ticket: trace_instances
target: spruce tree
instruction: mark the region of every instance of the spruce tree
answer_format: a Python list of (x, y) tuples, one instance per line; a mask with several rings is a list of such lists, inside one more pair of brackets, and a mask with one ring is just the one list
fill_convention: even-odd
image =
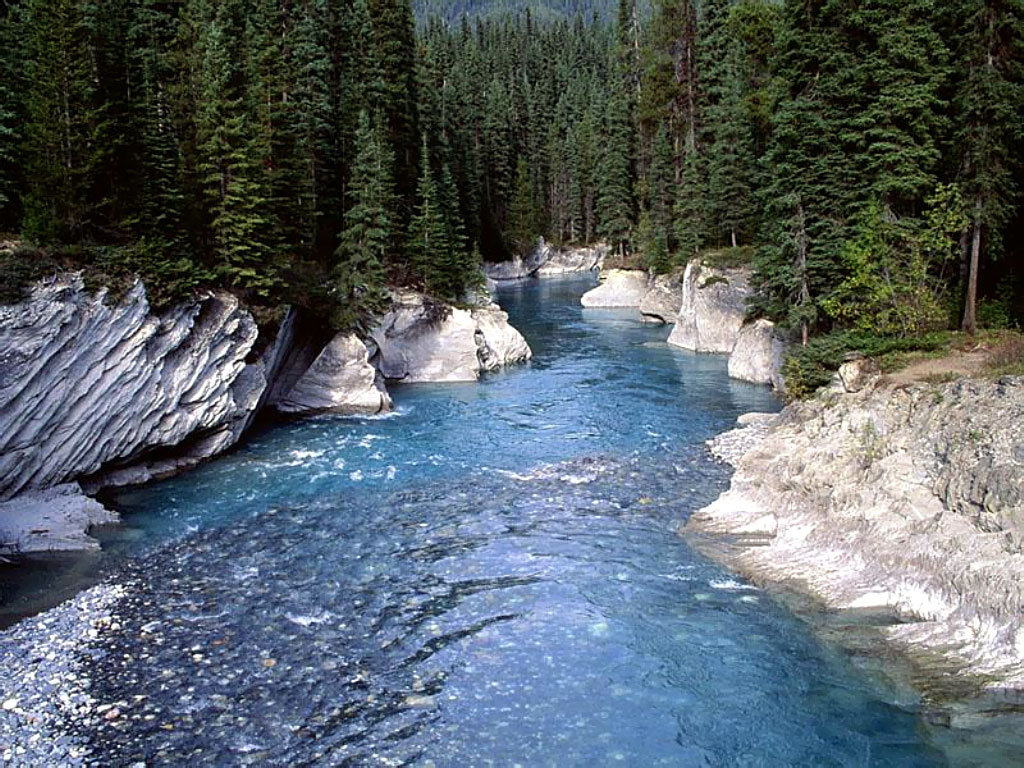
[(633, 226), (634, 209), (632, 159), (631, 145), (633, 136), (628, 107), (628, 99), (621, 90), (610, 103), (606, 120), (605, 143), (598, 173), (596, 208), (598, 231), (621, 256), (625, 256), (628, 248)]
[(348, 190), (349, 206), (344, 216), (343, 227), (332, 270), (332, 287), (339, 304), (334, 324), (344, 328), (361, 326), (371, 314), (382, 311), (386, 303), (386, 272), (384, 266), (388, 261), (392, 240), (392, 219), (396, 205), (392, 179), (393, 159), (381, 129), (374, 127), (366, 111), (360, 114), (356, 143), (359, 148), (353, 167)]
[(449, 270), (452, 245), (449, 239), (449, 228), (445, 217), (441, 199), (430, 163), (427, 139), (425, 135), (422, 140), (421, 171), (416, 193), (416, 202), (409, 228), (409, 235), (407, 248), (410, 266), (428, 293), (443, 299), (454, 299), (456, 294)]

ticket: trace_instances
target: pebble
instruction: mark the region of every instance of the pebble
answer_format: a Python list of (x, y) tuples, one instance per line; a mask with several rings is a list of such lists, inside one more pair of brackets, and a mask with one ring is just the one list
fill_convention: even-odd
[[(89, 651), (89, 644), (101, 636), (98, 626), (110, 630), (116, 625), (110, 621), (110, 608), (128, 592), (125, 585), (104, 584), (88, 590), (45, 614), (24, 620), (0, 635), (0, 666), (5, 672), (0, 678), (0, 708), (8, 716), (0, 718), (0, 742), (4, 750), (0, 755), (5, 764), (24, 766), (67, 766), (84, 764), (90, 751), (72, 729), (85, 723), (85, 717), (95, 708), (88, 692), (88, 681), (80, 674), (81, 654)], [(108, 707), (105, 711), (108, 720), (116, 719), (110, 715), (119, 710)]]

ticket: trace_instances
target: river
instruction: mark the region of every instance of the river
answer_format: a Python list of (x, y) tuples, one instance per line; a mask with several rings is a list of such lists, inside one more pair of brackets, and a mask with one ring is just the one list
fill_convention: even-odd
[(104, 567), (132, 589), (119, 611), (119, 639), (87, 665), (96, 700), (127, 702), (127, 715), (90, 734), (99, 764), (531, 766), (625, 765), (630, 766), (930, 766), (947, 762), (924, 738), (911, 693), (894, 688), (815, 634), (772, 596), (737, 579), (689, 548), (676, 532), (682, 521), (726, 487), (729, 472), (711, 460), (702, 443), (747, 411), (779, 408), (768, 390), (728, 380), (724, 358), (688, 354), (665, 345), (666, 329), (645, 326), (630, 312), (582, 310), (577, 299), (592, 279), (566, 277), (504, 287), (499, 299), (535, 351), (534, 361), (471, 385), (394, 387), (395, 413), (371, 420), (322, 417), (266, 427), (241, 448), (183, 477), (113, 496), (126, 525), (105, 535)]

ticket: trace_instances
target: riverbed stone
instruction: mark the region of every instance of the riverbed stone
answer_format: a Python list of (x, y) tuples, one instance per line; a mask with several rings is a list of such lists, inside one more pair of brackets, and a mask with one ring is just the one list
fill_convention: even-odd
[(641, 313), (646, 319), (663, 324), (674, 324), (677, 320), (682, 304), (683, 283), (681, 274), (675, 273), (666, 275), (659, 275), (650, 282), (647, 292), (642, 300), (639, 308)]

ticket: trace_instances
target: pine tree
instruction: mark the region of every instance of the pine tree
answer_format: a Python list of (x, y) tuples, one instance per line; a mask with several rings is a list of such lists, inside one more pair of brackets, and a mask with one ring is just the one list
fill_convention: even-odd
[(407, 249), (412, 270), (421, 281), (427, 292), (440, 298), (454, 299), (457, 293), (448, 269), (452, 246), (440, 196), (431, 166), (427, 139), (425, 135), (422, 140), (421, 171), (417, 187), (416, 204), (409, 227), (409, 237)]
[(596, 204), (598, 231), (621, 256), (626, 255), (633, 226), (634, 208), (631, 142), (632, 130), (627, 106), (628, 100), (621, 91), (610, 102), (606, 121), (605, 144), (598, 175), (598, 193)]
[(527, 250), (532, 244), (534, 239), (538, 233), (537, 218), (537, 207), (535, 199), (533, 182), (527, 161), (524, 157), (520, 157), (517, 164), (515, 182), (509, 207), (507, 236), (513, 249), (520, 251)]
[(1019, 186), (1015, 172), (1017, 143), (1024, 128), (1024, 87), (1022, 81), (1024, 14), (1017, 4), (995, 0), (964, 0), (955, 7), (959, 30), (957, 56), (961, 64), (955, 95), (956, 141), (961, 158), (960, 178), (970, 215), (969, 236), (965, 241), (966, 282), (962, 329), (969, 334), (976, 333), (978, 284), (983, 256), (992, 261), (1000, 256), (1003, 246), (1001, 234), (1017, 209)]
[(348, 189), (349, 206), (344, 216), (344, 226), (336, 252), (332, 276), (333, 291), (340, 305), (334, 322), (339, 328), (359, 327), (372, 313), (382, 311), (386, 303), (386, 272), (384, 266), (388, 261), (392, 240), (392, 218), (396, 205), (392, 179), (393, 157), (380, 129), (373, 126), (365, 110), (360, 116), (356, 143), (359, 148)]
[(673, 235), (673, 212), (676, 191), (674, 182), (675, 168), (672, 146), (669, 140), (667, 128), (663, 124), (657, 131), (652, 149), (652, 160), (648, 176), (649, 201), (648, 212), (650, 234), (646, 241), (646, 257), (649, 268), (659, 274), (668, 272), (672, 266), (670, 257)]
[(18, 96), (21, 86), (16, 59), (16, 27), (5, 8), (0, 11), (0, 230), (16, 227), (20, 217), (21, 175), (19, 146), (21, 142), (21, 105)]
[(704, 243), (705, 221), (706, 208), (699, 157), (696, 152), (687, 152), (684, 158), (680, 182), (677, 187), (674, 208), (674, 232), (680, 257), (684, 263), (695, 257)]
[(25, 134), (27, 193), (25, 201), (26, 217), (23, 224), (26, 237), (41, 242), (64, 241), (73, 242), (93, 234), (101, 223), (96, 218), (97, 201), (94, 196), (106, 149), (106, 119), (104, 107), (98, 98), (90, 40), (79, 3), (74, 0), (27, 0), (22, 10), (21, 38), (23, 42), (25, 82), (29, 88), (25, 96), (26, 125)]

